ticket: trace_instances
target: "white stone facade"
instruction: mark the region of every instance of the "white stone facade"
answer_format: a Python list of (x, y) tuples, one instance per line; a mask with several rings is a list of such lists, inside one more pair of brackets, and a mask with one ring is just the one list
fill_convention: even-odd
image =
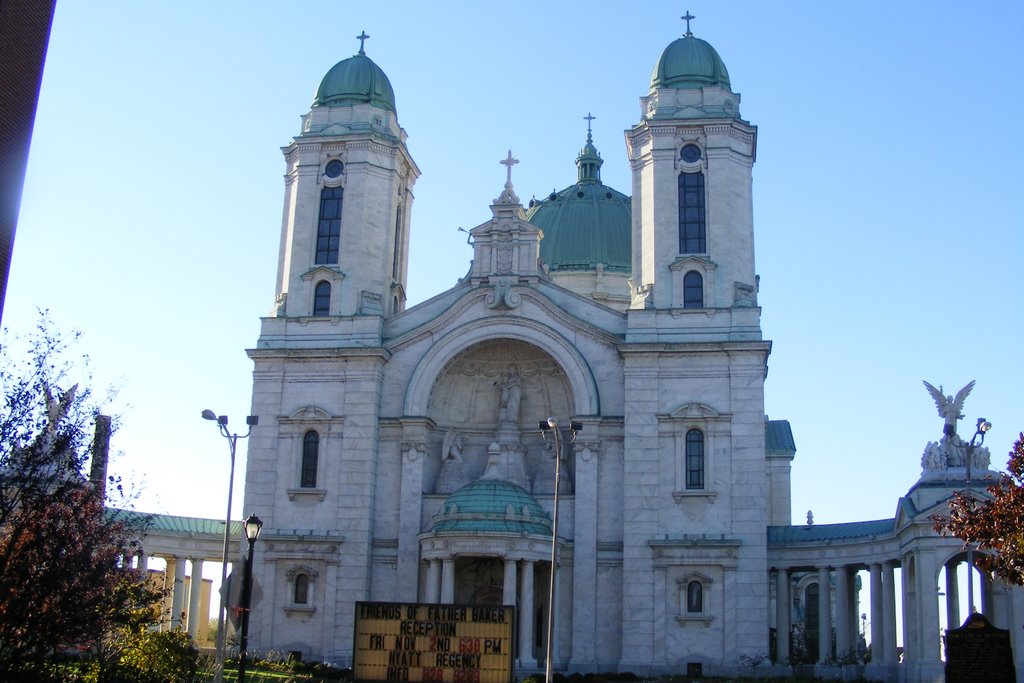
[[(730, 672), (770, 654), (783, 666), (794, 618), (791, 598), (810, 582), (827, 587), (839, 575), (834, 599), (824, 599), (820, 623), (841, 622), (822, 650), (853, 645), (851, 571), (870, 571), (878, 600), (878, 672), (895, 675), (895, 622), (880, 615), (891, 606), (893, 565), (913, 561), (921, 595), (947, 557), (920, 544), (908, 550), (898, 521), (887, 537), (833, 545), (816, 536), (806, 543), (780, 532), (773, 546), (768, 530), (789, 525), (792, 447), (768, 445), (763, 386), (771, 344), (762, 338), (754, 262), (751, 173), (756, 153), (756, 128), (738, 117), (738, 95), (720, 86), (693, 89), (660, 88), (643, 99), (643, 119), (626, 134), (633, 175), (631, 302), (604, 303), (589, 278), (552, 280), (539, 260), (540, 229), (528, 223), (510, 182), (492, 206), (493, 218), (470, 232), (475, 254), (468, 275), (451, 289), (405, 311), (405, 289), (413, 185), (419, 174), (393, 112), (367, 104), (312, 108), (294, 142), (284, 149), (287, 173), (276, 305), (249, 354), (254, 363), (252, 413), (261, 418), (249, 441), (244, 505), (265, 521), (254, 573), (264, 596), (252, 615), (250, 641), (257, 650), (301, 651), (305, 657), (350, 664), (357, 600), (513, 604), (520, 610), (517, 666), (524, 672), (543, 665), (551, 538), (538, 533), (437, 531), (454, 482), (474, 482), (489, 474), (522, 487), (550, 514), (553, 506), (553, 454), (536, 425), (550, 416), (584, 425), (565, 455), (560, 511), (553, 666), (558, 670), (685, 673), (695, 663), (707, 674)], [(697, 253), (680, 253), (680, 173), (703, 174), (706, 247)], [(332, 262), (317, 263), (323, 191), (334, 186), (344, 188), (338, 254)], [(908, 611), (903, 621), (918, 680), (930, 680), (938, 661), (934, 635)], [(702, 284), (698, 306), (687, 300), (685, 280), (694, 271)], [(1018, 621), (1024, 610), (1015, 592), (1003, 601)], [(684, 162), (680, 151), (689, 144), (700, 149), (699, 159)], [(930, 619), (923, 602), (903, 604)], [(327, 171), (334, 159), (344, 164), (340, 176)], [(322, 282), (330, 305), (316, 299)], [(918, 517), (914, 534), (929, 536)], [(932, 534), (927, 544), (951, 546)], [(514, 374), (518, 388), (502, 391)]]

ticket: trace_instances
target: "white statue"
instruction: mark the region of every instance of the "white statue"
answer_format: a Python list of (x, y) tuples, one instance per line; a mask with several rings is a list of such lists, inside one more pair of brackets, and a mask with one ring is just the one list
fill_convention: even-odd
[(445, 435), (441, 451), (441, 468), (434, 489), (434, 493), (451, 493), (470, 483), (463, 469), (463, 454), (466, 444), (466, 437), (451, 427)]
[(522, 395), (521, 381), (517, 367), (513, 365), (508, 368), (507, 374), (503, 375), (499, 382), (500, 392), (500, 402), (499, 419), (503, 422), (517, 423), (519, 419), (520, 407)]
[(441, 453), (443, 460), (454, 460), (460, 462), (462, 461), (462, 453), (465, 446), (465, 435), (456, 432), (455, 428), (450, 428), (446, 434), (443, 444)]
[(964, 417), (961, 413), (964, 402), (976, 383), (973, 380), (957, 392), (956, 396), (944, 396), (942, 386), (937, 388), (926, 381), (923, 382), (929, 393), (935, 401), (938, 410), (939, 416), (944, 418), (945, 422), (943, 432), (946, 437), (953, 437), (956, 433), (956, 422)]

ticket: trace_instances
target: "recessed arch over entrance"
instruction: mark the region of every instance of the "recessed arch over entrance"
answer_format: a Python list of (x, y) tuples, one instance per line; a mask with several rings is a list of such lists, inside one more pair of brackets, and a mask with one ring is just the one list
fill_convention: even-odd
[[(451, 362), (472, 347), (485, 343), (521, 344), (538, 349), (552, 361), (563, 374), (569, 388), (569, 402), (567, 406), (567, 416), (597, 415), (601, 410), (596, 381), (587, 361), (569, 340), (542, 323), (525, 318), (510, 316), (503, 316), (499, 319), (489, 318), (468, 323), (452, 330), (438, 340), (424, 355), (413, 372), (407, 388), (403, 411), (405, 415), (428, 415), (433, 392), (439, 376)], [(526, 419), (524, 412), (520, 417)]]

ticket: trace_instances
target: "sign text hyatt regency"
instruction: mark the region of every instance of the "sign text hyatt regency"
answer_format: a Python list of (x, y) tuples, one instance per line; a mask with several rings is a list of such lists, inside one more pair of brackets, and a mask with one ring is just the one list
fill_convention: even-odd
[(450, 683), (508, 683), (512, 680), (514, 607), (370, 602), (357, 602), (356, 607), (354, 650), (354, 678), (359, 681), (396, 681)]

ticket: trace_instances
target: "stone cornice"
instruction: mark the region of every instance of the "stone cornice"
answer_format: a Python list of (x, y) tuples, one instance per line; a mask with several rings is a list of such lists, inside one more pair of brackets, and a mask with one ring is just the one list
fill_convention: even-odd
[(698, 353), (716, 354), (725, 352), (729, 353), (744, 352), (758, 352), (769, 353), (771, 349), (771, 341), (737, 341), (733, 342), (648, 342), (635, 343), (622, 342), (617, 345), (619, 352), (624, 355), (661, 354), (683, 354), (688, 355)]

